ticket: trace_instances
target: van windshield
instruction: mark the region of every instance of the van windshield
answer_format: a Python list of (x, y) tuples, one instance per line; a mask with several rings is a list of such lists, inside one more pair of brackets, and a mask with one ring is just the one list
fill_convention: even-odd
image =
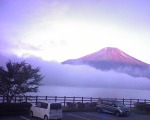
[(52, 110), (57, 109), (61, 109), (61, 103), (52, 103), (50, 106), (51, 111)]

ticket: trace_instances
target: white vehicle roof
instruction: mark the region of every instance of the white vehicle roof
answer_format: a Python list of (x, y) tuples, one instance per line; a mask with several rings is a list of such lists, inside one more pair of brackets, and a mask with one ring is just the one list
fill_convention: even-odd
[(57, 102), (48, 100), (41, 100), (36, 102), (41, 102), (50, 104), (55, 103), (59, 103), (61, 102)]

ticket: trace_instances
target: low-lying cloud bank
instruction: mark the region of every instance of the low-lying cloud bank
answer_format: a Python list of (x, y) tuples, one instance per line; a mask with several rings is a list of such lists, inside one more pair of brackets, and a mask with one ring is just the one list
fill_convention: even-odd
[[(45, 78), (43, 81), (44, 84), (49, 85), (55, 85), (79, 87), (87, 87), (106, 88), (111, 88), (130, 89), (149, 90), (150, 88), (150, 80), (146, 78), (138, 77), (132, 77), (126, 74), (121, 73), (113, 71), (104, 71), (98, 70), (88, 66), (83, 65), (77, 66), (67, 65), (63, 65), (59, 63), (53, 62), (49, 62), (51, 63), (47, 63), (47, 66), (43, 67), (43, 73), (46, 73)], [(48, 67), (47, 68), (47, 69), (44, 68)]]
[[(105, 88), (110, 88), (129, 89), (148, 90), (150, 90), (150, 80), (147, 78), (137, 77), (133, 77), (123, 73), (112, 71), (114, 70), (108, 71), (103, 71), (93, 68), (89, 66), (83, 65), (75, 66), (71, 65), (63, 64), (53, 61), (49, 62), (50, 61), (44, 61), (41, 59), (33, 56), (31, 57), (25, 60), (25, 61), (31, 64), (36, 67), (39, 66), (41, 69), (41, 73), (45, 76), (42, 82), (43, 85), (56, 86), (83, 87)], [(24, 60), (24, 59), (21, 59), (15, 56), (8, 57), (13, 61), (16, 62)], [(4, 63), (1, 62), (2, 65), (4, 65)], [(135, 72), (137, 71), (133, 71), (131, 72)], [(5, 59), (2, 60), (6, 60), (6, 57)]]
[[(60, 86), (77, 87), (81, 87), (100, 88), (112, 88), (127, 89), (146, 90), (150, 90), (150, 80), (146, 78), (138, 77), (132, 77), (126, 74), (121, 73), (113, 71), (114, 70), (108, 71), (103, 71), (93, 68), (89, 66), (83, 65), (75, 66), (71, 65), (63, 64), (53, 61), (49, 62), (50, 61), (43, 61), (42, 59), (32, 56), (32, 57), (25, 59), (25, 61), (31, 64), (36, 67), (39, 66), (41, 69), (41, 73), (45, 76), (42, 82), (43, 85), (54, 86)], [(24, 60), (24, 59), (19, 58), (15, 56), (8, 57), (7, 59), (3, 56), (4, 59), (0, 62), (0, 65), (4, 65), (4, 61), (6, 63), (8, 60), (8, 58), (13, 61), (16, 62)]]

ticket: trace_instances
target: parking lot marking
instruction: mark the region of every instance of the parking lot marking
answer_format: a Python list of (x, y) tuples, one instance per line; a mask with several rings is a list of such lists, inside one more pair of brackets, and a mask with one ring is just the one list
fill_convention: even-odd
[(75, 117), (86, 120), (92, 120), (90, 119), (89, 119), (82, 117), (76, 115), (70, 114), (66, 114), (74, 117)]
[[(115, 119), (103, 116), (100, 115), (101, 117), (111, 120), (115, 120)], [(98, 117), (96, 116), (100, 116), (98, 115), (97, 115), (90, 113), (84, 113), (87, 114), (92, 115)]]
[(26, 120), (31, 120), (27, 118), (25, 118), (27, 117), (19, 116), (22, 118)]

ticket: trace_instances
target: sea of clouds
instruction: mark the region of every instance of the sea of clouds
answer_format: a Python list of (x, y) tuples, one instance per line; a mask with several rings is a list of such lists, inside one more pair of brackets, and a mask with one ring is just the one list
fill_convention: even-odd
[(14, 62), (19, 62), (24, 60), (28, 63), (33, 65), (33, 67), (39, 67), (41, 68), (41, 72), (44, 77), (44, 78), (41, 82), (42, 85), (39, 88), (39, 92), (37, 93), (32, 93), (32, 95), (43, 95), (52, 96), (50, 95), (59, 96), (79, 96), (98, 97), (106, 97), (133, 98), (139, 98), (148, 99), (148, 95), (150, 94), (149, 89), (150, 91), (150, 81), (148, 78), (140, 77), (133, 77), (123, 73), (114, 71), (113, 70), (107, 71), (102, 71), (91, 67), (86, 65), (75, 65), (62, 64), (58, 62), (54, 61), (43, 61), (42, 59), (32, 56), (28, 58), (19, 58), (15, 56), (7, 56), (1, 55), (1, 58), (3, 58), (0, 62), (0, 66), (4, 66), (5, 64), (8, 60), (12, 60)]

